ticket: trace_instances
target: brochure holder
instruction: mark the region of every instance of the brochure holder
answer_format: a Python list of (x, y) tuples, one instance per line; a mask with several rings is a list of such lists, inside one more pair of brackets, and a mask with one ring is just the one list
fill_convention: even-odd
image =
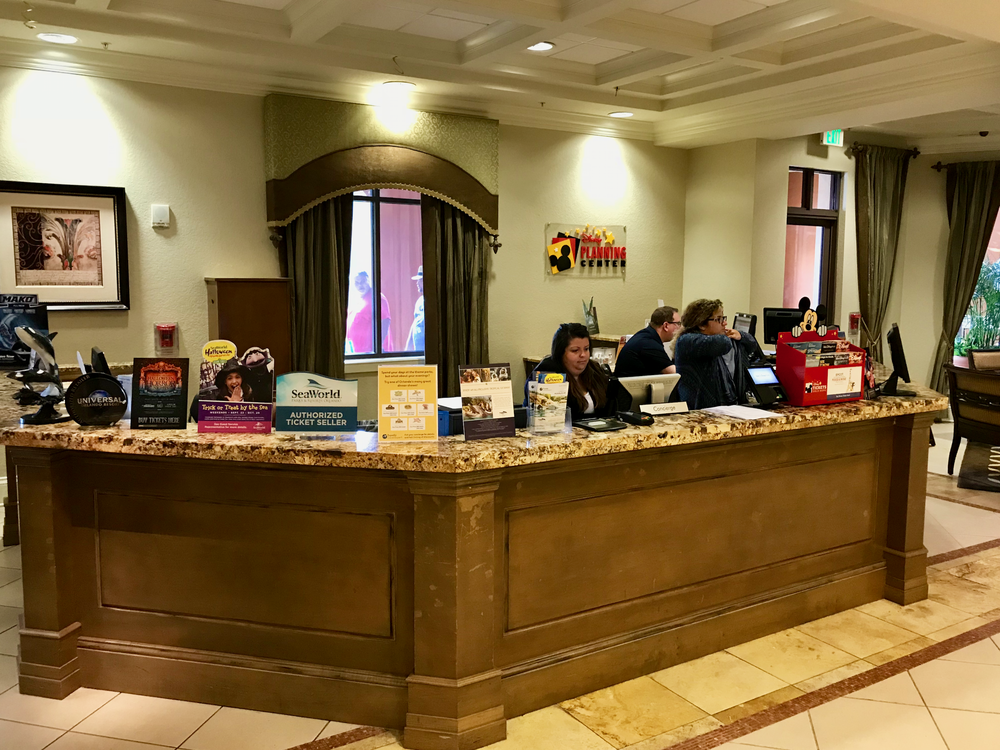
[(815, 332), (803, 331), (797, 338), (789, 332), (780, 332), (776, 346), (777, 376), (787, 395), (788, 403), (797, 406), (812, 406), (861, 400), (863, 396), (866, 354), (864, 350), (839, 337), (837, 331), (830, 331), (822, 336)]

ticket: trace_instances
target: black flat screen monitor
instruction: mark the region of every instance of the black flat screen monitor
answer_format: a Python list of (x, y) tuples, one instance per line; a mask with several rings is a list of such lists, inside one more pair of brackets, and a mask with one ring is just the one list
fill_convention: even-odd
[(883, 383), (880, 390), (882, 395), (891, 396), (916, 396), (916, 392), (899, 390), (897, 386), (899, 379), (909, 384), (910, 378), (898, 326), (893, 322), (891, 329), (887, 334), (887, 339), (890, 351), (893, 371), (888, 380)]
[(779, 332), (791, 332), (793, 328), (801, 324), (803, 317), (802, 311), (797, 308), (763, 308), (764, 340), (766, 344), (777, 344)]

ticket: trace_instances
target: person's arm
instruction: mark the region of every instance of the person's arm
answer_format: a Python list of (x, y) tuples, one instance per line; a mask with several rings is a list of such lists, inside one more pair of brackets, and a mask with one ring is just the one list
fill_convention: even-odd
[(661, 374), (676, 374), (676, 365), (672, 364), (662, 370), (661, 369)]
[(742, 351), (746, 357), (748, 357), (752, 361), (758, 349), (758, 344), (753, 336), (748, 333), (740, 333), (740, 338), (735, 340), (737, 345)]
[(730, 348), (729, 338), (724, 334), (712, 335), (707, 335), (699, 333), (692, 333), (684, 335), (678, 343), (678, 347), (683, 355), (680, 359), (685, 360), (705, 360), (724, 355)]

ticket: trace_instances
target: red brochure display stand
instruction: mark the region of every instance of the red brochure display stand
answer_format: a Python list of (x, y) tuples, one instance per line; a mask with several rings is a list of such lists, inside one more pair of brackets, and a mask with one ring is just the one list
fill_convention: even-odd
[(786, 332), (780, 333), (776, 348), (777, 376), (787, 395), (788, 403), (798, 406), (810, 406), (859, 400), (863, 398), (866, 354), (864, 350), (838, 337), (837, 331), (830, 331), (824, 336), (811, 332), (804, 331), (798, 337)]

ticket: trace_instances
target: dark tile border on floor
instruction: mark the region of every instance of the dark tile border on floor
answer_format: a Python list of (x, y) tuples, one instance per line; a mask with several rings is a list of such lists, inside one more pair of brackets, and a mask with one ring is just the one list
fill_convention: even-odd
[(664, 746), (663, 750), (709, 750), (725, 743), (735, 741), (746, 735), (867, 687), (968, 646), (991, 636), (1000, 634), (1000, 619), (859, 674), (791, 700), (707, 733), (679, 743)]
[(951, 561), (956, 559), (992, 549), (1000, 547), (1000, 539), (996, 539), (968, 547), (958, 549), (932, 556), (927, 558), (927, 565), (929, 566)]
[(364, 726), (338, 734), (298, 745), (287, 750), (333, 750), (358, 741), (386, 733), (383, 728)]

